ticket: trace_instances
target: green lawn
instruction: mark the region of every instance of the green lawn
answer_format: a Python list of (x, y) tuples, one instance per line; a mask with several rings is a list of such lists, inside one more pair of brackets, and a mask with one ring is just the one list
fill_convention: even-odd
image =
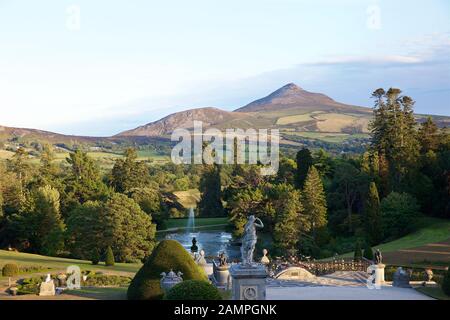
[[(422, 246), (431, 243), (444, 241), (450, 238), (450, 221), (436, 218), (423, 218), (419, 225), (423, 226), (418, 230), (394, 241), (375, 246), (383, 252), (391, 252), (403, 249), (407, 249)], [(352, 257), (354, 253), (351, 252), (341, 255), (341, 257)]]
[(426, 295), (439, 300), (450, 300), (450, 296), (446, 295), (442, 290), (441, 288), (437, 286), (438, 287), (417, 287), (416, 290)]
[[(219, 217), (217, 218), (196, 218), (195, 221), (195, 226), (197, 227), (201, 227), (217, 225), (224, 225), (228, 224), (228, 218), (226, 217)], [(166, 224), (168, 229), (177, 228), (184, 228), (187, 226), (188, 218), (181, 218), (179, 219), (170, 219), (166, 221)]]
[(0, 250), (0, 268), (7, 263), (14, 263), (20, 266), (41, 266), (46, 268), (50, 268), (55, 271), (64, 270), (71, 265), (75, 265), (79, 266), (81, 270), (101, 271), (111, 273), (124, 273), (135, 274), (139, 269), (142, 264), (134, 263), (117, 263), (111, 267), (106, 267), (102, 262), (98, 265), (92, 265), (90, 261), (52, 257), (33, 254), (14, 252)]
[(65, 294), (86, 298), (98, 300), (127, 300), (127, 287), (97, 287), (95, 288), (84, 288), (77, 290), (69, 290), (64, 293)]

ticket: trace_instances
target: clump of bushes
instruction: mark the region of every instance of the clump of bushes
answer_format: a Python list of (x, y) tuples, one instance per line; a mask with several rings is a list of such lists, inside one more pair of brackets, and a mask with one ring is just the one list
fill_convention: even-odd
[(450, 296), (450, 267), (449, 267), (444, 276), (442, 280), (442, 282), (441, 286), (443, 291), (446, 295)]
[(115, 262), (114, 255), (111, 247), (109, 245), (106, 252), (105, 261), (105, 266), (114, 266)]
[(29, 278), (21, 280), (20, 284), (17, 286), (18, 290), (17, 293), (18, 295), (33, 294), (38, 294), (39, 292), (39, 288), (40, 284), (44, 281), (46, 277), (44, 276), (40, 276), (42, 277), (37, 277)]
[(165, 296), (165, 300), (222, 300), (222, 296), (217, 288), (211, 284), (205, 281), (199, 280), (188, 280), (180, 283), (171, 288)]
[(2, 276), (7, 277), (14, 277), (18, 275), (19, 273), (19, 269), (17, 265), (15, 264), (10, 263), (5, 265), (4, 266), (2, 269)]
[(160, 286), (161, 272), (177, 271), (183, 272), (183, 280), (207, 280), (207, 277), (203, 269), (197, 265), (193, 259), (180, 243), (174, 240), (163, 240), (158, 245), (144, 264), (132, 280), (127, 292), (128, 299), (133, 300), (146, 300), (163, 299), (164, 293)]
[[(424, 281), (426, 280), (425, 269), (423, 268), (413, 268), (403, 267), (404, 270), (410, 274), (410, 281)], [(393, 281), (393, 276), (399, 266), (394, 266), (390, 265), (385, 267), (385, 280), (388, 281)], [(433, 269), (433, 278), (432, 280), (440, 284), (442, 284), (444, 276), (445, 271), (436, 269)]]
[(361, 246), (359, 241), (357, 241), (355, 246), (354, 259), (355, 261), (359, 261), (362, 260), (362, 255), (363, 257)]
[(129, 285), (131, 281), (131, 277), (128, 277), (116, 275), (107, 275), (99, 273), (95, 273), (95, 274), (90, 273), (87, 278), (86, 281), (83, 281), (83, 286), (103, 287), (112, 286), (124, 287)]
[(373, 251), (371, 247), (367, 242), (363, 253), (363, 257), (367, 259), (372, 261), (374, 260), (374, 256)]

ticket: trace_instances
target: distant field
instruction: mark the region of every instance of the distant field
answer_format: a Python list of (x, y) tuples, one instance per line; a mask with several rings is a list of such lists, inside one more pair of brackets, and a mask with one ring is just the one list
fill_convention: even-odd
[[(116, 159), (123, 158), (122, 154), (100, 151), (93, 151), (91, 152), (87, 152), (88, 156), (98, 161), (102, 167), (108, 168), (112, 167)], [(170, 161), (170, 157), (168, 156), (161, 155), (153, 151), (138, 151), (138, 160), (143, 161), (148, 161), (156, 163), (164, 163)], [(65, 159), (69, 157), (69, 152), (54, 152), (55, 160), (54, 158), (55, 163), (60, 163), (65, 161)], [(4, 150), (0, 150), (0, 159), (8, 159), (12, 157), (15, 153), (8, 151)], [(29, 162), (35, 164), (40, 163), (40, 159), (37, 157), (30, 157)]]
[(341, 143), (348, 139), (355, 138), (367, 138), (370, 136), (367, 134), (355, 134), (337, 133), (317, 132), (305, 131), (297, 132), (293, 132), (289, 131), (288, 134), (302, 137), (310, 139), (315, 139), (327, 142), (334, 143)]
[(8, 159), (14, 155), (14, 153), (10, 151), (4, 150), (0, 150), (0, 159)]
[(327, 132), (340, 132), (346, 128), (351, 127), (356, 127), (354, 128), (361, 127), (364, 133), (368, 131), (367, 127), (368, 127), (369, 119), (359, 118), (351, 115), (334, 113), (327, 113), (325, 114), (320, 114), (314, 117), (319, 120), (317, 123), (317, 127), (320, 131)]
[(197, 204), (200, 200), (200, 195), (201, 197), (200, 191), (197, 189), (189, 189), (191, 190), (183, 191), (179, 191), (173, 192), (176, 197), (178, 198), (178, 202), (184, 207), (187, 209), (190, 208), (196, 208)]
[(314, 118), (312, 118), (313, 113), (307, 113), (309, 114), (304, 114), (288, 116), (282, 117), (277, 120), (276, 124), (279, 125), (285, 125), (302, 122), (314, 120)]

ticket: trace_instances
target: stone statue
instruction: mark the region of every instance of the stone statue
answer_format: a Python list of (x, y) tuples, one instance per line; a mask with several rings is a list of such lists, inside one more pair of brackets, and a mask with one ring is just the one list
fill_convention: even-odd
[(382, 257), (381, 253), (379, 249), (376, 249), (375, 255), (374, 256), (376, 265), (377, 264), (382, 264)]
[(205, 254), (204, 250), (200, 250), (199, 254), (198, 255), (195, 259), (195, 261), (198, 265), (203, 266), (205, 266), (207, 263), (205, 258)]
[(261, 220), (253, 215), (250, 215), (246, 224), (244, 228), (244, 235), (242, 239), (241, 253), (242, 259), (242, 265), (253, 265), (253, 255), (255, 248), (257, 240), (256, 227), (263, 228), (264, 226)]
[(227, 266), (227, 258), (224, 252), (221, 252), (219, 256), (219, 266)]
[(399, 267), (396, 271), (393, 276), (393, 284), (392, 284), (394, 287), (407, 288), (411, 287), (409, 281), (410, 283), (410, 275), (401, 267)]
[(195, 237), (193, 237), (192, 241), (191, 252), (197, 252), (198, 250), (198, 246), (196, 245), (197, 241)]

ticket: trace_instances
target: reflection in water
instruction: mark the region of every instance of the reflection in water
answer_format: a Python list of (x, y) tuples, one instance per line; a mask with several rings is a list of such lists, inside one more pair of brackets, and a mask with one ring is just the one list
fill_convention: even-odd
[(192, 246), (192, 240), (194, 236), (197, 241), (198, 250), (204, 250), (207, 257), (208, 256), (217, 256), (221, 252), (225, 252), (226, 255), (231, 259), (239, 258), (240, 253), (240, 248), (237, 246), (232, 246), (231, 243), (232, 239), (232, 235), (226, 232), (214, 230), (204, 230), (206, 231), (190, 232), (178, 232), (165, 234), (164, 239), (171, 239), (176, 240), (181, 243), (186, 250), (190, 251), (190, 247)]

